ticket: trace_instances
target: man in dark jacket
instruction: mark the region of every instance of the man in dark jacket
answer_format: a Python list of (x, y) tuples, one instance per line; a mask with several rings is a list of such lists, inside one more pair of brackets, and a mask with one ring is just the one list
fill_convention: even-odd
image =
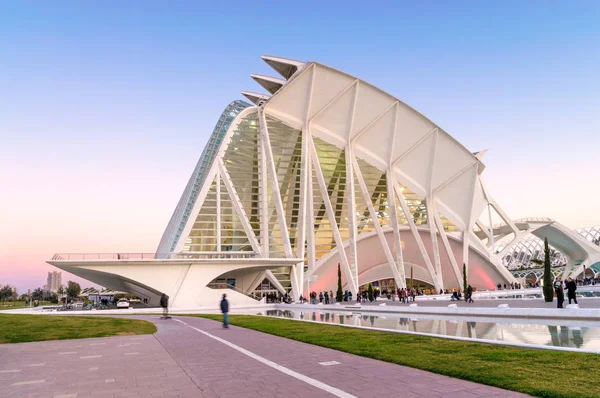
[(163, 317), (161, 318), (167, 319), (171, 318), (168, 315), (168, 296), (164, 293), (163, 293), (160, 300), (160, 304), (163, 309)]
[(571, 300), (574, 300), (575, 304), (578, 304), (576, 298), (575, 292), (577, 288), (575, 281), (571, 278), (569, 276), (567, 283), (566, 288), (567, 286), (567, 292), (568, 296), (569, 304), (571, 304)]
[(223, 294), (222, 301), (221, 299), (220, 305), (221, 311), (223, 314), (223, 328), (228, 328), (228, 318), (229, 304), (226, 298), (226, 294)]
[(468, 303), (473, 303), (472, 297), (473, 289), (470, 284), (469, 286), (468, 284), (466, 295), (465, 301)]

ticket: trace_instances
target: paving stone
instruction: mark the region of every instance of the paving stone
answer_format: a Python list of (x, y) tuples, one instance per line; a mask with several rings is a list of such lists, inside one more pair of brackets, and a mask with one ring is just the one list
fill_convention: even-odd
[[(220, 323), (200, 318), (178, 317), (168, 321), (149, 316), (136, 318), (150, 320), (157, 325), (158, 331), (155, 335), (139, 337), (122, 336), (79, 340), (0, 345), (0, 355), (5, 365), (0, 364), (0, 392), (7, 397), (81, 398), (96, 397), (237, 397), (332, 397), (330, 393), (314, 386), (310, 381), (300, 380), (266, 365), (175, 320), (180, 319), (189, 325), (226, 340), (242, 348), (293, 371), (358, 397), (387, 396), (420, 397), (520, 397), (524, 395), (357, 356), (236, 327), (222, 329)], [(13, 384), (45, 379), (42, 383), (12, 386)], [(340, 362), (331, 366), (321, 366), (319, 362)], [(31, 366), (29, 365), (52, 362), (53, 366)], [(76, 350), (77, 354), (59, 354)], [(1, 372), (16, 369), (20, 372)]]

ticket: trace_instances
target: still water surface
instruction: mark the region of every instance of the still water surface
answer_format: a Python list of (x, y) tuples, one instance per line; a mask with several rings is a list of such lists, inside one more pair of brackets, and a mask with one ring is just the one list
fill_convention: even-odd
[(543, 346), (568, 347), (578, 349), (600, 352), (600, 322), (507, 318), (439, 316), (408, 314), (376, 314), (364, 312), (335, 311), (267, 310), (262, 315), (302, 320), (308, 320), (325, 323), (373, 327), (377, 328), (429, 334), (464, 337), (476, 340), (493, 340), (501, 342), (522, 343)]

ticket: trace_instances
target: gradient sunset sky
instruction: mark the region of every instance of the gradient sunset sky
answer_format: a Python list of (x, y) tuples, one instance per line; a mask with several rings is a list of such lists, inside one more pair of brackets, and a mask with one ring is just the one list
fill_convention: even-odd
[[(44, 263), (56, 252), (153, 252), (221, 111), (232, 100), (241, 99), (240, 90), (259, 91), (249, 73), (275, 74), (259, 57), (264, 54), (324, 63), (359, 77), (383, 89), (420, 111), (473, 151), (487, 149), (484, 177), (490, 192), (511, 217), (549, 216), (572, 228), (600, 225), (600, 79), (600, 1), (533, 1), (480, 1), (360, 1), (294, 2), (272, 1), (184, 2), (124, 1), (26, 1), (2, 2), (0, 12), (0, 284), (16, 285), (20, 291), (41, 286), (52, 267)], [(63, 273), (63, 284), (72, 277)]]

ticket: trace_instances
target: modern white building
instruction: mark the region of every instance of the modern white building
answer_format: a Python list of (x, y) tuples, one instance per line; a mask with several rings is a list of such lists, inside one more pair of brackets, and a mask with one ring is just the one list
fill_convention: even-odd
[[(499, 241), (506, 241), (506, 251), (531, 236), (546, 237), (569, 258), (568, 274), (600, 265), (600, 250), (578, 234), (549, 219), (512, 221), (492, 198), (484, 186), (484, 151), (472, 153), (436, 124), (400, 100), (362, 80), (316, 62), (302, 62), (268, 56), (262, 57), (281, 77), (250, 75), (267, 93), (242, 92), (254, 105), (235, 101), (224, 110), (154, 254), (57, 254), (49, 263), (101, 285), (146, 297), (156, 304), (162, 291), (168, 295), (173, 308), (215, 304), (225, 290), (234, 304), (257, 303), (250, 295), (266, 290), (288, 292), (295, 300), (311, 291), (336, 290), (339, 263), (344, 289), (356, 293), (362, 285), (374, 281), (391, 280), (394, 287), (404, 287), (412, 272), (413, 278), (432, 289), (461, 288), (465, 268), (470, 284), (482, 290), (516, 280), (501, 261), (506, 253), (493, 250)], [(492, 213), (504, 221), (502, 225), (492, 225)]]

